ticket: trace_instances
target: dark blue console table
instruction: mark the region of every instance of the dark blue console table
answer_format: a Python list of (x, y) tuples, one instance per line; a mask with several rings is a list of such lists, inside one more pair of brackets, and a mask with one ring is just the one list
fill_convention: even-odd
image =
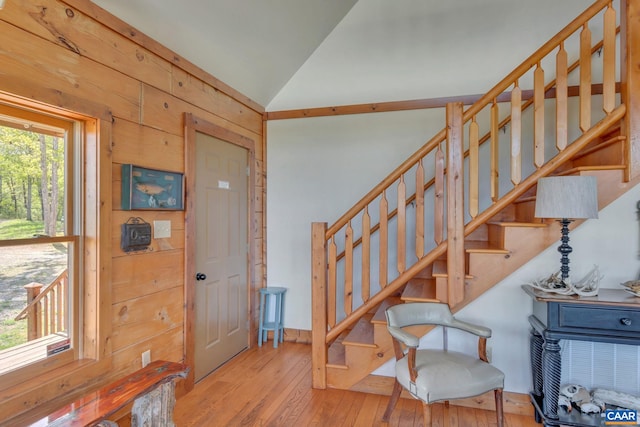
[(523, 289), (533, 300), (533, 314), (528, 318), (531, 326), (530, 335), (531, 368), (533, 383), (533, 389), (530, 394), (536, 413), (536, 420), (550, 426), (603, 426), (603, 419), (598, 415), (585, 415), (576, 410), (569, 413), (558, 407), (558, 399), (562, 368), (559, 342), (563, 339), (635, 345), (640, 345), (640, 300), (622, 289), (600, 289), (598, 296), (592, 297), (565, 296), (537, 290), (526, 284)]

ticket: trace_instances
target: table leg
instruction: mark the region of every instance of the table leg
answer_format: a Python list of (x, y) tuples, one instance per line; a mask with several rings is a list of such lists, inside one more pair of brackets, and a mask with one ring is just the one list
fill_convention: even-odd
[[(533, 389), (532, 393), (538, 402), (542, 401), (543, 391), (542, 357), (544, 339), (533, 327), (530, 330), (529, 342), (530, 340), (530, 351), (531, 369)], [(536, 422), (540, 423), (541, 419), (540, 414), (536, 410), (534, 414)]]
[(559, 340), (546, 337), (544, 340), (542, 356), (543, 394), (544, 392), (543, 411), (545, 417), (551, 419), (558, 419), (558, 400), (561, 376), (561, 360)]

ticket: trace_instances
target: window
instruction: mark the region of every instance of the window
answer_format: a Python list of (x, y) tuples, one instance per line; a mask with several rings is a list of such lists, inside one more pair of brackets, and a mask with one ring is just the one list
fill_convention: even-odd
[[(0, 262), (0, 324), (26, 321), (27, 329), (17, 338), (0, 337), (0, 340), (12, 340), (7, 348), (0, 350), (0, 410), (0, 416), (23, 414), (31, 416), (42, 403), (68, 395), (94, 381), (99, 381), (112, 367), (110, 334), (111, 330), (111, 258), (112, 174), (111, 151), (112, 117), (108, 107), (95, 102), (72, 97), (70, 103), (78, 112), (0, 92), (0, 149), (9, 151), (0, 153), (0, 226), (13, 219), (28, 227), (21, 229), (16, 225), (10, 234), (0, 234), (0, 253), (14, 264), (24, 260), (22, 269)], [(49, 303), (42, 308), (39, 320), (47, 323), (46, 329), (34, 330), (37, 323), (28, 324), (28, 319), (15, 320), (31, 310), (27, 298)], [(43, 93), (50, 103), (63, 104), (56, 94), (42, 89), (37, 93)], [(19, 300), (22, 308), (7, 314), (14, 298)], [(10, 297), (6, 290), (9, 283), (19, 281)], [(61, 283), (62, 290), (44, 290), (53, 283)], [(20, 354), (9, 361), (6, 354)], [(8, 155), (14, 156), (12, 161), (5, 161)], [(23, 288), (33, 282), (37, 285)], [(0, 336), (7, 330), (0, 329)]]
[(79, 300), (82, 242), (80, 229), (82, 206), (81, 171), (77, 160), (81, 158), (80, 145), (75, 140), (80, 134), (81, 123), (65, 118), (0, 103), (0, 375), (46, 359), (48, 363), (58, 365), (78, 358), (80, 309)]

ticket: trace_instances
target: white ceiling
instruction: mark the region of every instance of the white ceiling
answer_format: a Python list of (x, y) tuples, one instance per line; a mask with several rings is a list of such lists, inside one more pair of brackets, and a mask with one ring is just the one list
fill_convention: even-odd
[(265, 107), (302, 65), (348, 12), (357, 0), (189, 0), (185, 1), (167, 0), (92, 0), (96, 4), (103, 8)]

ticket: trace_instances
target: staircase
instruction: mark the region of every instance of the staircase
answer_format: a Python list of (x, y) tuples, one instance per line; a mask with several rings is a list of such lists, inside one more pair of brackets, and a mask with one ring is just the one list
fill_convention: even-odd
[[(387, 331), (384, 312), (390, 305), (416, 301), (443, 301), (457, 312), (559, 239), (559, 224), (534, 219), (536, 181), (548, 175), (596, 175), (601, 209), (636, 184), (629, 167), (630, 144), (624, 120), (628, 120), (626, 106), (616, 98), (616, 11), (610, 1), (597, 1), (473, 105), (448, 104), (446, 126), (331, 226), (314, 222), (312, 230), (312, 272), (313, 326), (312, 337), (313, 387), (362, 390), (370, 373), (393, 357), (392, 340)], [(570, 65), (565, 47), (575, 46), (578, 59)], [(602, 33), (602, 41), (592, 45), (591, 27)], [(555, 121), (553, 133), (549, 134), (545, 121)], [(600, 103), (602, 113), (593, 113), (592, 104)], [(555, 78), (545, 77), (546, 68), (551, 67)], [(412, 332), (420, 336), (429, 331), (418, 328)], [(578, 93), (576, 102), (570, 97)]]

